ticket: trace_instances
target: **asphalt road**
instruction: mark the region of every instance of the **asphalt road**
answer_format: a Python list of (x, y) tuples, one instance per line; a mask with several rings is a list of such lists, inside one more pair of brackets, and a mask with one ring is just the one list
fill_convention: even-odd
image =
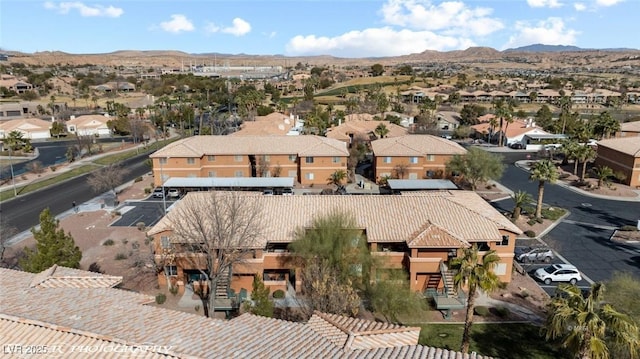
[[(27, 230), (39, 224), (39, 214), (44, 208), (49, 208), (54, 216), (70, 209), (72, 202), (82, 203), (96, 197), (96, 194), (87, 183), (87, 178), (89, 174), (86, 174), (35, 192), (29, 193), (18, 197), (11, 200), (0, 203), (0, 213), (3, 218), (3, 222), (9, 227), (15, 228), (20, 232)], [(122, 162), (123, 167), (129, 170), (128, 174), (124, 177), (123, 184), (151, 171), (146, 162), (149, 153), (145, 153)]]
[[(614, 243), (609, 240), (615, 229), (625, 225), (636, 225), (640, 217), (640, 202), (619, 201), (596, 198), (584, 195), (555, 184), (545, 184), (544, 204), (561, 207), (570, 211), (570, 215), (541, 239), (568, 261), (574, 265), (589, 278), (596, 282), (610, 279), (615, 272), (629, 272), (640, 279), (640, 245)], [(513, 191), (524, 190), (531, 194), (534, 200), (537, 196), (537, 182), (528, 181), (529, 173), (512, 165), (518, 159), (524, 159), (525, 154), (521, 153), (505, 154), (505, 161), (508, 165), (502, 178), (498, 181)], [(502, 211), (511, 211), (514, 205), (510, 199), (493, 204)]]

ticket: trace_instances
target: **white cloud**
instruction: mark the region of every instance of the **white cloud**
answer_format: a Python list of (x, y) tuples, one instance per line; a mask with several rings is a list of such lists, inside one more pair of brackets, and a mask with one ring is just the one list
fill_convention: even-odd
[(194, 26), (192, 22), (185, 16), (180, 14), (173, 14), (170, 21), (162, 22), (161, 21), (160, 26), (164, 31), (172, 33), (178, 33), (192, 31), (194, 30)]
[(360, 31), (353, 31), (334, 37), (320, 37), (313, 35), (303, 36), (299, 35), (291, 39), (286, 46), (286, 55), (324, 55), (329, 54), (342, 57), (365, 57), (396, 56), (422, 52), (428, 49), (442, 51), (456, 49), (464, 49), (476, 45), (471, 39), (448, 36), (442, 36), (429, 31), (395, 30), (389, 27), (367, 29)]
[(531, 7), (538, 8), (542, 7), (555, 8), (561, 7), (563, 5), (557, 0), (527, 0), (528, 5)]
[(606, 7), (615, 5), (624, 1), (625, 0), (596, 0), (596, 5)]
[(245, 35), (251, 31), (251, 25), (246, 21), (240, 18), (234, 18), (232, 22), (232, 26), (222, 29), (222, 32), (234, 35), (235, 36), (241, 36)]
[(502, 48), (512, 48), (534, 44), (561, 45), (574, 45), (576, 42), (576, 38), (579, 32), (575, 30), (566, 28), (562, 19), (554, 17), (549, 18), (538, 22), (534, 24), (524, 21), (518, 21), (515, 25), (516, 34), (510, 37), (508, 43)]
[(277, 34), (276, 30), (271, 32), (263, 32), (262, 35), (264, 35), (266, 37), (270, 38), (274, 38)]
[(72, 10), (77, 10), (82, 17), (110, 17), (115, 18), (119, 17), (124, 13), (124, 9), (111, 6), (105, 7), (101, 5), (88, 6), (81, 2), (67, 2), (55, 3), (48, 1), (43, 4), (46, 9), (55, 10), (62, 14), (68, 14)]
[(220, 27), (218, 26), (214, 23), (207, 23), (204, 28), (205, 32), (210, 33), (215, 33), (220, 31)]
[(489, 16), (494, 12), (489, 8), (480, 7), (472, 8), (459, 1), (448, 1), (435, 5), (429, 0), (387, 0), (380, 10), (383, 22), (387, 24), (409, 28), (416, 30), (441, 31), (445, 34), (450, 35), (473, 36), (484, 36), (504, 28), (503, 23), (498, 19)]
[(577, 11), (585, 11), (587, 10), (587, 6), (583, 3), (575, 3), (574, 5), (574, 9)]

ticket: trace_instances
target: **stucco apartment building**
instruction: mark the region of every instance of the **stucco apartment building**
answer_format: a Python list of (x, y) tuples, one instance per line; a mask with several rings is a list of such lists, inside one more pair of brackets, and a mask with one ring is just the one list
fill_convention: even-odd
[(2, 358), (25, 358), (38, 356), (44, 358), (139, 358), (157, 359), (178, 358), (320, 358), (324, 359), (355, 358), (378, 358), (479, 359), (488, 358), (475, 354), (467, 354), (418, 344), (420, 328), (403, 326), (317, 312), (305, 323), (287, 321), (247, 314), (243, 314), (230, 320), (223, 320), (167, 309), (154, 305), (154, 296), (113, 288), (122, 282), (123, 278), (53, 265), (41, 273), (28, 273), (0, 267), (0, 287), (2, 291), (0, 310), (0, 331), (3, 341)]
[(419, 135), (415, 134), (391, 138), (385, 138), (370, 142), (373, 153), (374, 174), (376, 181), (387, 176), (402, 179), (442, 178), (445, 176), (446, 164), (454, 155), (463, 155), (467, 152), (463, 147), (456, 143), (440, 137), (431, 135)]
[(620, 131), (616, 133), (615, 137), (640, 137), (640, 121), (632, 121), (634, 122), (629, 122), (621, 123), (620, 127)]
[(624, 183), (632, 187), (640, 188), (640, 138), (636, 136), (632, 137), (625, 137), (609, 139), (598, 141), (597, 148), (597, 156), (595, 162), (595, 166), (608, 166), (615, 172), (621, 172), (626, 175), (626, 179)]
[[(419, 192), (390, 196), (324, 196), (320, 195), (284, 196), (242, 195), (230, 192), (190, 192), (165, 216), (149, 230), (148, 235), (153, 238), (157, 262), (165, 268), (165, 272), (158, 275), (159, 284), (166, 287), (168, 279), (182, 291), (185, 285), (197, 280), (205, 266), (201, 256), (191, 253), (188, 248), (193, 248), (192, 239), (182, 238), (174, 234), (175, 223), (194, 220), (190, 214), (204, 202), (219, 203), (238, 200), (238, 197), (228, 198), (224, 196), (243, 196), (240, 200), (250, 201), (252, 210), (256, 210), (255, 222), (263, 226), (262, 234), (252, 243), (247, 243), (243, 247), (251, 250), (245, 261), (234, 266), (224, 279), (218, 279), (218, 283), (229, 283), (234, 292), (251, 291), (254, 274), (262, 275), (264, 282), (271, 290), (301, 289), (300, 271), (291, 260), (289, 244), (296, 240), (296, 232), (311, 228), (314, 219), (336, 212), (351, 214), (371, 253), (379, 258), (383, 268), (405, 269), (409, 274), (411, 289), (419, 292), (451, 290), (452, 273), (448, 269), (449, 261), (460, 254), (461, 249), (476, 243), (482, 251), (495, 249), (501, 260), (494, 270), (502, 282), (511, 282), (515, 239), (522, 231), (473, 191), (449, 191)], [(201, 224), (211, 221), (219, 221), (224, 215), (208, 217), (199, 218)]]
[(326, 185), (330, 175), (339, 170), (346, 170), (349, 153), (345, 142), (318, 136), (195, 136), (180, 140), (170, 144), (150, 155), (153, 164), (154, 184), (160, 186), (168, 179), (174, 177), (294, 177), (301, 185)]

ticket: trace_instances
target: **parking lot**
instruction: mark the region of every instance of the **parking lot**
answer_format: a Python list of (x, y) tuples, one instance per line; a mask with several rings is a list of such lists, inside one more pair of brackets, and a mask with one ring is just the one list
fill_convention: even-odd
[[(518, 263), (531, 278), (533, 278), (540, 287), (551, 296), (555, 294), (557, 286), (565, 282), (553, 282), (548, 285), (538, 280), (534, 276), (534, 272), (540, 268), (543, 268), (555, 264), (572, 264), (554, 250), (554, 258), (548, 263), (542, 260), (529, 262), (522, 262), (518, 261)], [(538, 247), (542, 246), (541, 243), (534, 239), (519, 239), (517, 247)], [(592, 281), (581, 272), (582, 280), (576, 283), (577, 286), (582, 289), (589, 289)]]
[(127, 201), (123, 207), (122, 205), (119, 209), (121, 215), (120, 219), (112, 224), (112, 226), (137, 226), (139, 222), (144, 224), (147, 228), (156, 224), (163, 216), (165, 203), (167, 208), (168, 208), (177, 201), (167, 198), (166, 203), (160, 198), (154, 198), (150, 195), (148, 198), (138, 201)]

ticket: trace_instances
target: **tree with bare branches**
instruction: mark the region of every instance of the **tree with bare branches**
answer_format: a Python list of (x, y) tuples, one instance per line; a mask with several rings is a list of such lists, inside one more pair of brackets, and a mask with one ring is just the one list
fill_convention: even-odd
[(194, 291), (202, 301), (205, 316), (209, 317), (214, 312), (217, 287), (220, 280), (230, 276), (234, 265), (241, 263), (252, 256), (253, 251), (258, 248), (262, 248), (262, 244), (258, 243), (264, 229), (262, 210), (260, 206), (245, 195), (234, 192), (208, 192), (187, 196), (182, 199), (180, 205), (168, 214), (168, 218), (171, 223), (173, 231), (171, 242), (176, 247), (176, 251), (186, 253), (182, 257), (193, 268), (199, 268), (201, 279), (198, 284), (199, 289)]
[(87, 179), (88, 184), (90, 185), (95, 192), (112, 191), (116, 198), (117, 199), (116, 187), (122, 184), (124, 176), (130, 171), (117, 164), (112, 164), (101, 168), (91, 173), (91, 174)]

